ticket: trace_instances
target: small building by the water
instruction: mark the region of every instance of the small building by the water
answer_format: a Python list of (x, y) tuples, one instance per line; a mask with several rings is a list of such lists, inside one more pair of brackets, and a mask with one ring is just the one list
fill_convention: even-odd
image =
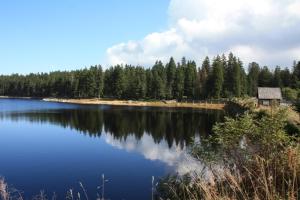
[(258, 91), (257, 95), (258, 101), (258, 105), (268, 106), (275, 105), (280, 105), (280, 104), (282, 100), (282, 95), (281, 90), (280, 88), (264, 87), (258, 87)]

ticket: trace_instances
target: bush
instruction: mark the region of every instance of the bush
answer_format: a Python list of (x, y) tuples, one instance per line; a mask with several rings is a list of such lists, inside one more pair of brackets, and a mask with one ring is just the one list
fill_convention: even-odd
[(267, 199), (271, 200), (280, 199), (299, 199), (300, 179), (300, 153), (299, 138), (287, 135), (286, 131), (287, 119), (285, 110), (279, 110), (272, 113), (247, 113), (237, 118), (226, 118), (225, 122), (216, 124), (213, 129), (214, 135), (198, 144), (192, 149), (193, 155), (205, 164), (209, 172), (209, 179), (202, 174), (195, 173), (186, 175), (185, 177), (170, 177), (160, 182), (158, 191), (162, 199), (176, 199), (180, 200), (191, 199), (211, 199), (215, 200), (220, 199)]
[(288, 88), (283, 88), (282, 90), (283, 98), (289, 101), (295, 101), (299, 98), (300, 92), (299, 90), (290, 88), (286, 87)]

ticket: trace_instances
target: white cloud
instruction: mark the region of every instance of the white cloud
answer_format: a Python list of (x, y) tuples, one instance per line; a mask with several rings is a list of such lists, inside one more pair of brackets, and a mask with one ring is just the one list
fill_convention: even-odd
[[(153, 137), (146, 133), (138, 140), (132, 135), (127, 136), (125, 140), (116, 140), (112, 135), (108, 134), (104, 134), (103, 136), (106, 143), (111, 145), (119, 149), (124, 149), (129, 152), (137, 152), (144, 156), (146, 159), (154, 161), (159, 161), (165, 164), (173, 169), (175, 173), (182, 175), (186, 174), (190, 172), (201, 173), (203, 172), (208, 173), (206, 176), (210, 176), (209, 171), (205, 170), (205, 166), (199, 161), (194, 158), (190, 155), (185, 147), (182, 148), (176, 145), (169, 147), (167, 142), (164, 140), (159, 143), (159, 144), (154, 141)], [(217, 164), (214, 168), (220, 168)]]
[(299, 52), (300, 46), (300, 0), (211, 0), (171, 0), (168, 11), (170, 24), (170, 28), (162, 32), (150, 33), (141, 40), (137, 41), (131, 41), (115, 45), (107, 50), (107, 58), (108, 64), (117, 64), (124, 63), (145, 65), (150, 66), (158, 59), (166, 61), (172, 56), (179, 60), (182, 56), (200, 61), (206, 56), (212, 56), (222, 53), (232, 52), (240, 57), (246, 64), (251, 61), (257, 61), (264, 65), (269, 65), (273, 66), (278, 65), (290, 66), (293, 60), (299, 60), (300, 56)]

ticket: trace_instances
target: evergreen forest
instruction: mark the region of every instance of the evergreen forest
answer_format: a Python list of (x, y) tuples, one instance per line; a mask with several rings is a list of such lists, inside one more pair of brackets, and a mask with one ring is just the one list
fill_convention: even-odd
[(25, 97), (49, 97), (72, 98), (107, 98), (141, 100), (150, 100), (175, 99), (180, 101), (184, 99), (191, 100), (216, 99), (249, 96), (256, 96), (257, 87), (278, 87), (282, 88), (284, 97), (289, 100), (295, 100), (299, 98), (300, 78), (300, 61), (294, 61), (293, 66), (282, 68), (278, 65), (274, 70), (266, 66), (261, 66), (255, 62), (250, 63), (246, 69), (241, 60), (231, 53), (227, 56), (223, 55), (214, 57), (211, 61), (207, 56), (199, 67), (195, 61), (183, 59), (178, 63), (172, 58), (165, 64), (158, 60), (151, 68), (146, 68), (141, 66), (123, 65), (118, 65), (110, 67), (105, 70), (99, 65), (79, 70), (67, 71), (58, 71), (47, 73), (41, 73), (24, 75), (16, 74), (0, 76), (0, 96)]

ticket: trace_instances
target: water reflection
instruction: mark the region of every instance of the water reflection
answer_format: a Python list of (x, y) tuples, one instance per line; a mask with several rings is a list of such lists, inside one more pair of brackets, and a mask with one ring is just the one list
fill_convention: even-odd
[(93, 137), (100, 137), (104, 139), (106, 143), (116, 148), (132, 152), (136, 152), (142, 155), (149, 160), (158, 160), (170, 167), (172, 171), (182, 175), (191, 171), (200, 171), (204, 168), (199, 162), (191, 157), (187, 150), (192, 140), (199, 140), (209, 134), (212, 126), (215, 122), (221, 120), (223, 115), (222, 112), (211, 111), (160, 109), (149, 109), (136, 108), (132, 109), (124, 108), (114, 108), (98, 107), (91, 109), (62, 109), (40, 110), (0, 113), (0, 120), (8, 119), (14, 121), (24, 120), (33, 123), (49, 123), (76, 130), (80, 133)]
[(27, 200), (41, 189), (47, 189), (50, 193), (54, 191), (61, 196), (65, 196), (65, 191), (77, 181), (83, 181), (86, 185), (90, 197), (96, 197), (95, 187), (98, 183), (98, 178), (103, 172), (110, 180), (107, 189), (107, 196), (111, 199), (148, 199), (151, 189), (151, 176), (163, 177), (171, 173), (184, 174), (191, 171), (202, 171), (203, 165), (192, 158), (188, 153), (189, 145), (192, 140), (200, 140), (209, 134), (212, 126), (217, 121), (222, 120), (223, 116), (222, 112), (186, 109), (139, 108), (100, 106), (86, 106), (63, 104), (56, 104), (32, 100), (0, 100), (0, 146), (5, 150), (0, 152), (1, 161), (0, 174), (19, 189), (26, 191), (25, 196)]
[(109, 134), (115, 140), (126, 142), (130, 138), (134, 137), (135, 140), (141, 140), (145, 134), (150, 135), (156, 145), (165, 141), (170, 149), (173, 146), (179, 146), (183, 148), (193, 140), (197, 136), (206, 136), (210, 133), (212, 126), (216, 121), (221, 121), (223, 114), (219, 111), (180, 110), (164, 109), (148, 109), (136, 108), (132, 109), (122, 108), (111, 108), (107, 109), (98, 107), (97, 109), (64, 109), (38, 110), (22, 112), (12, 112), (0, 113), (0, 119), (9, 119), (13, 121), (24, 120), (34, 123), (48, 123), (58, 125), (67, 128), (74, 129), (81, 133), (94, 137), (99, 137), (105, 133)]
[(85, 109), (81, 108), (75, 109), (60, 109), (40, 110), (0, 113), (0, 120), (8, 119), (13, 121), (24, 120), (33, 123), (49, 123), (76, 130), (91, 137), (102, 137), (106, 143), (114, 147), (131, 152), (137, 152), (141, 154), (148, 160), (158, 160), (171, 167), (173, 172), (184, 174), (191, 171), (202, 171), (202, 165), (191, 157), (187, 150), (188, 146), (193, 140), (197, 140), (209, 134), (214, 123), (222, 119), (223, 114), (219, 111), (200, 110), (184, 110), (145, 108), (133, 108), (135, 109), (125, 108), (88, 107)]

